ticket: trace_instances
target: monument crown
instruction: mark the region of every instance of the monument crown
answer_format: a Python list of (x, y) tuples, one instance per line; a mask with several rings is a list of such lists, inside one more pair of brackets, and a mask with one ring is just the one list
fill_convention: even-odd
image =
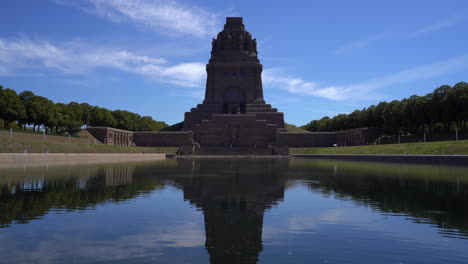
[[(257, 53), (256, 41), (249, 32), (245, 30), (241, 17), (227, 17), (224, 29), (218, 33), (217, 38), (212, 40), (212, 47), (211, 56), (209, 63), (206, 67), (207, 75), (207, 83), (204, 103), (209, 104), (217, 104), (224, 105), (225, 108), (237, 107), (241, 109), (240, 112), (244, 112), (245, 104), (252, 103), (264, 103), (261, 77), (262, 67), (257, 57)], [(224, 112), (232, 112), (232, 110), (228, 110)]]
[(252, 39), (252, 35), (246, 30), (244, 25), (242, 22), (242, 17), (226, 17), (226, 23), (222, 31), (218, 33), (217, 38), (212, 40), (212, 49), (210, 62), (232, 62), (236, 61), (251, 62), (259, 62), (257, 56), (258, 55), (256, 39)]

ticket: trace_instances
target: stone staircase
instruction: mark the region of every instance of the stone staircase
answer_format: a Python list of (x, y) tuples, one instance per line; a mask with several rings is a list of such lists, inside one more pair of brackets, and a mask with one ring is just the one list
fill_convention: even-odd
[(246, 112), (247, 114), (252, 113), (265, 113), (278, 112), (276, 108), (272, 108), (270, 104), (247, 104), (246, 107)]
[(275, 141), (275, 135), (277, 131), (277, 124), (270, 124), (265, 120), (258, 120), (256, 114), (240, 114), (236, 115), (222, 114), (213, 114), (210, 119), (202, 119), (200, 123), (193, 126), (194, 139), (202, 147), (223, 147), (227, 148), (232, 147), (240, 147), (244, 148), (248, 147), (257, 148), (265, 148), (270, 145), (273, 145)]

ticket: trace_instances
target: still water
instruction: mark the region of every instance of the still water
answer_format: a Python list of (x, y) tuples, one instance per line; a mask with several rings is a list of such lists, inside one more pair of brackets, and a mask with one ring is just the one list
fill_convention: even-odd
[(468, 168), (453, 167), (346, 162), (338, 161), (285, 158), (271, 159), (259, 158), (254, 159), (169, 159), (164, 161), (99, 165), (26, 167), (0, 170), (0, 263), (468, 263)]

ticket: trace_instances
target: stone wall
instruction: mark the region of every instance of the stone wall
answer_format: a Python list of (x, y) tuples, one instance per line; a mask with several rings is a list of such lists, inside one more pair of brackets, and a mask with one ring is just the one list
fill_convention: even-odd
[(313, 147), (331, 147), (335, 144), (338, 146), (351, 146), (372, 144), (378, 137), (382, 135), (382, 131), (375, 128), (360, 128), (351, 130), (336, 132), (303, 132), (305, 133), (297, 132), (278, 132), (276, 135), (276, 146), (287, 146), (292, 148)]
[(205, 120), (193, 127), (193, 131), (151, 132), (134, 132), (112, 128), (104, 127), (93, 127), (86, 129), (97, 139), (106, 145), (157, 147), (169, 147), (192, 146), (195, 139), (201, 146), (212, 147), (225, 147), (229, 146), (240, 147), (262, 147), (273, 146), (294, 148), (315, 147), (332, 147), (335, 143), (338, 146), (350, 146), (371, 144), (382, 134), (381, 130), (374, 128), (362, 128), (337, 132), (286, 132), (278, 131), (278, 126), (275, 124), (271, 124), (264, 120), (258, 120), (258, 114), (232, 115), (212, 115), (211, 119)]
[(134, 146), (167, 147), (192, 146), (193, 138), (192, 131), (170, 132), (135, 132), (118, 129), (107, 127), (91, 127), (86, 130), (98, 140), (104, 144), (122, 146), (129, 146), (136, 145)]
[(121, 146), (131, 146), (133, 141), (133, 132), (131, 131), (123, 130), (114, 128), (106, 127), (90, 127), (86, 130), (103, 144)]
[(188, 146), (192, 146), (193, 142), (193, 135), (192, 131), (174, 131), (170, 132), (134, 132), (134, 136), (133, 139), (136, 146), (153, 147), (173, 147)]
[(371, 144), (379, 137), (384, 133), (381, 130), (376, 128), (359, 128), (345, 131), (336, 132), (336, 144), (339, 146), (347, 146), (366, 145)]
[(276, 146), (286, 146), (291, 148), (314, 147), (332, 147), (336, 142), (336, 132), (303, 132), (305, 133), (297, 132), (276, 132)]

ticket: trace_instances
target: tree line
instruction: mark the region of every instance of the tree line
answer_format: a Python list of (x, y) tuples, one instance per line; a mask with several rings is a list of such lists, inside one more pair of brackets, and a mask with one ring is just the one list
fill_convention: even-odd
[(376, 127), (393, 134), (401, 134), (405, 135), (419, 133), (435, 133), (453, 131), (457, 129), (462, 132), (467, 130), (468, 112), (468, 83), (464, 82), (459, 82), (453, 86), (443, 85), (435, 89), (434, 91), (423, 96), (413, 95), (400, 101), (396, 100), (389, 102), (380, 102), (379, 104), (370, 106), (361, 110), (356, 110), (349, 114), (340, 114), (331, 118), (327, 116), (320, 119), (312, 121), (301, 127), (309, 131), (318, 132), (337, 131), (365, 127)]
[(65, 133), (71, 134), (79, 130), (83, 127), (94, 126), (103, 126), (116, 128), (133, 131), (156, 131), (169, 126), (164, 122), (154, 120), (149, 116), (142, 116), (128, 111), (120, 110), (116, 110), (112, 111), (108, 109), (83, 103), (71, 102), (67, 104), (59, 103), (55, 103), (51, 100), (45, 97), (36, 95), (30, 91), (24, 91), (18, 94), (15, 90), (4, 87), (0, 85), (0, 119), (3, 119), (4, 128), (8, 128), (13, 124), (23, 130), (31, 129), (34, 131), (42, 129), (47, 133), (53, 132), (58, 134)]

